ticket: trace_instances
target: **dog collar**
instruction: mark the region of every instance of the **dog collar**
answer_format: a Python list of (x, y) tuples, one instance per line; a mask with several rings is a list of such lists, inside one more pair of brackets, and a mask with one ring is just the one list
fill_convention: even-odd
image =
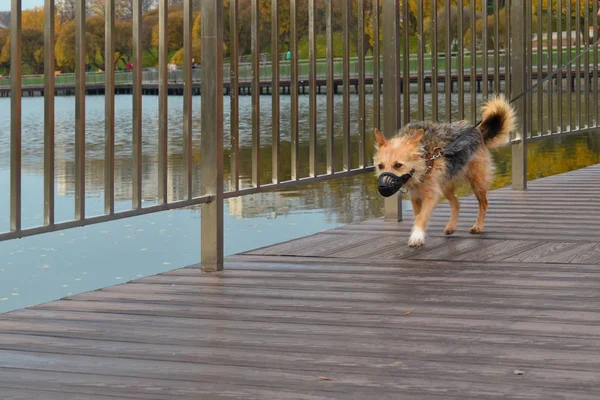
[[(426, 169), (425, 173), (427, 174), (428, 173), (433, 169), (434, 161), (443, 156), (443, 152), (438, 148), (434, 148), (434, 152), (431, 153), (428, 152), (424, 153), (424, 157), (426, 162)], [(436, 149), (438, 153), (435, 153)], [(434, 153), (433, 155), (431, 154)]]

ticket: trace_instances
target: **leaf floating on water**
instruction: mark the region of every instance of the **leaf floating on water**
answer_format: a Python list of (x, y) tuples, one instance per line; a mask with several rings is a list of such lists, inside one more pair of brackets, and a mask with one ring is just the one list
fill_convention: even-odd
[(321, 380), (327, 381), (331, 381), (332, 379), (326, 376), (318, 376), (318, 379)]
[(15, 296), (19, 296), (19, 294), (17, 293), (13, 293), (10, 295)]
[(169, 265), (172, 263), (168, 262), (163, 262), (163, 265)]
[(9, 299), (5, 297), (4, 298), (0, 298), (0, 301), (6, 301)]
[(411, 311), (407, 312), (402, 315), (407, 316), (408, 316), (412, 314), (413, 312), (414, 311)]

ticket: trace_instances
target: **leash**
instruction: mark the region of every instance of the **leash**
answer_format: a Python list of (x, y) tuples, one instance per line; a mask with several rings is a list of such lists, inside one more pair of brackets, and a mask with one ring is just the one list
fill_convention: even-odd
[[(560, 72), (587, 53), (593, 48), (597, 46), (600, 42), (600, 38), (589, 46), (585, 50), (569, 61), (565, 63), (541, 80), (539, 80), (533, 85), (515, 97), (508, 101), (512, 103), (519, 99), (530, 92), (532, 92), (537, 86), (541, 85), (549, 80), (553, 78)], [(477, 127), (481, 124), (482, 120), (479, 120), (473, 127)]]

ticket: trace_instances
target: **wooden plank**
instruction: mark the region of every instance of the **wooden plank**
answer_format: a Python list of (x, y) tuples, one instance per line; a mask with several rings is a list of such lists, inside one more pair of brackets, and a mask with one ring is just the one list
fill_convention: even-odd
[[(29, 400), (33, 399), (56, 400), (79, 400), (83, 398), (93, 400), (114, 400), (118, 397), (81, 392), (68, 392), (65, 388), (52, 390), (42, 390), (31, 388), (16, 388), (0, 386), (0, 390), (2, 394), (2, 398), (5, 400)], [(140, 398), (138, 397), (122, 396), (119, 398)]]
[(488, 262), (484, 261), (477, 261), (429, 260), (387, 260), (379, 259), (374, 262), (371, 258), (358, 258), (348, 259), (322, 258), (273, 256), (268, 258), (242, 255), (244, 256), (232, 256), (228, 258), (229, 269), (254, 271), (258, 269), (264, 271), (301, 271), (313, 272), (317, 271), (342, 272), (348, 268), (348, 272), (360, 272), (360, 268), (364, 268), (365, 274), (377, 271), (388, 271), (395, 266), (402, 267), (410, 267), (417, 266), (421, 268), (452, 268), (475, 269), (480, 270), (490, 265), (497, 269), (521, 270), (525, 269), (529, 270), (552, 271), (593, 272), (598, 271), (597, 265), (588, 263), (575, 265), (565, 264), (531, 263), (515, 263), (499, 261)]
[[(350, 367), (325, 364), (315, 369), (280, 370), (278, 364), (262, 368), (256, 368), (233, 365), (211, 365), (153, 360), (147, 363), (122, 358), (63, 355), (29, 352), (25, 356), (22, 352), (0, 351), (0, 366), (35, 370), (98, 374), (108, 370), (113, 374), (135, 379), (140, 378), (168, 377), (174, 380), (223, 383), (230, 382), (262, 387), (283, 387), (288, 389), (321, 390), (326, 386), (329, 391), (345, 393), (374, 387), (383, 392), (399, 391), (418, 387), (423, 394), (436, 392), (442, 389), (454, 395), (465, 392), (474, 395), (487, 388), (492, 388), (500, 394), (511, 395), (514, 387), (521, 393), (552, 393), (549, 389), (583, 395), (594, 390), (598, 379), (596, 374), (584, 371), (554, 370), (540, 367), (528, 368), (525, 380), (508, 373), (507, 368), (502, 366), (478, 364), (464, 364), (458, 365), (432, 361), (408, 360), (378, 364), (354, 373), (344, 371)], [(422, 376), (437, 376), (430, 383)], [(319, 376), (328, 376), (332, 381), (322, 381)], [(411, 383), (407, 385), (405, 379), (409, 379)]]
[[(538, 335), (554, 337), (574, 337), (597, 338), (600, 333), (600, 327), (596, 323), (549, 320), (531, 320), (524, 316), (499, 315), (493, 319), (477, 317), (435, 315), (431, 316), (415, 314), (411, 314), (409, 318), (400, 318), (387, 323), (383, 316), (374, 316), (372, 320), (356, 320), (352, 323), (339, 321), (332, 319), (325, 321), (316, 321), (320, 313), (315, 313), (314, 322), (309, 319), (294, 320), (289, 317), (271, 318), (265, 317), (265, 321), (253, 321), (248, 318), (239, 318), (227, 319), (162, 317), (159, 322), (150, 316), (138, 316), (111, 314), (78, 313), (70, 318), (68, 312), (61, 312), (61, 316), (68, 324), (71, 329), (76, 329), (83, 333), (99, 329), (110, 335), (114, 331), (120, 331), (124, 326), (134, 330), (137, 323), (164, 333), (168, 326), (175, 327), (179, 330), (193, 329), (197, 332), (227, 332), (268, 331), (279, 334), (309, 332), (313, 334), (349, 336), (356, 340), (375, 335), (381, 335), (387, 338), (400, 339), (406, 330), (446, 332), (460, 332), (466, 329), (476, 332), (486, 332), (502, 334)], [(43, 318), (37, 313), (37, 318), (29, 319), (24, 317), (12, 319), (10, 324), (0, 320), (0, 332), (9, 333), (19, 333), (60, 329), (60, 324)], [(343, 333), (349, 329), (353, 330), (351, 334)]]
[[(106, 398), (112, 394), (111, 399), (145, 399), (152, 400), (177, 399), (194, 400), (199, 398), (220, 399), (262, 399), (267, 398), (298, 399), (300, 395), (284, 388), (272, 389), (232, 384), (234, 383), (221, 384), (210, 382), (203, 382), (199, 384), (195, 382), (180, 380), (151, 379), (142, 377), (131, 378), (104, 374), (93, 375), (94, 379), (90, 379), (91, 375), (78, 373), (69, 373), (39, 370), (25, 375), (21, 369), (4, 369), (0, 370), (0, 390), (3, 400), (7, 399), (6, 395), (11, 394), (16, 399), (38, 399), (42, 400), (51, 399), (61, 400), (66, 399), (88, 399)], [(327, 399), (328, 392), (315, 390), (310, 394), (316, 399)]]
[[(560, 365), (560, 369), (575, 369), (594, 372), (598, 360), (588, 351), (568, 349), (532, 348), (530, 353), (523, 352), (523, 345), (508, 346), (501, 348), (488, 344), (477, 344), (471, 345), (465, 340), (455, 342), (456, 349), (451, 352), (446, 344), (423, 340), (402, 343), (391, 351), (385, 351), (383, 342), (355, 350), (337, 346), (330, 350), (317, 346), (304, 348), (296, 344), (289, 348), (284, 348), (278, 339), (274, 345), (268, 344), (259, 346), (245, 345), (217, 347), (194, 346), (175, 344), (153, 344), (151, 348), (145, 343), (122, 342), (82, 339), (58, 338), (39, 336), (0, 335), (0, 350), (47, 353), (52, 354), (120, 358), (139, 360), (175, 361), (216, 365), (222, 364), (224, 360), (236, 360), (239, 366), (258, 366), (256, 359), (260, 359), (260, 366), (266, 367), (281, 363), (287, 359), (293, 358), (292, 362), (283, 364), (283, 368), (288, 370), (313, 368), (323, 365), (352, 373), (361, 368), (368, 369), (373, 362), (390, 362), (403, 355), (406, 359), (426, 360), (453, 363), (473, 363), (476, 357), (497, 365), (509, 366), (514, 365), (542, 366), (548, 369), (555, 369), (551, 365)], [(310, 356), (317, 353), (317, 357)]]
[[(391, 315), (395, 317), (419, 309), (422, 315), (433, 315), (433, 313), (448, 315), (459, 313), (464, 316), (463, 309), (468, 308), (470, 313), (474, 314), (480, 311), (473, 311), (480, 302), (476, 297), (447, 295), (434, 298), (423, 296), (416, 296), (393, 302), (376, 301), (350, 304), (347, 300), (329, 300), (326, 305), (318, 299), (297, 299), (254, 297), (231, 297), (203, 296), (202, 302), (184, 298), (179, 301), (171, 301), (168, 297), (159, 295), (152, 296), (146, 295), (143, 301), (113, 301), (108, 297), (102, 301), (67, 301), (48, 303), (35, 308), (37, 310), (46, 310), (136, 315), (183, 317), (209, 317), (222, 312), (219, 317), (228, 319), (244, 317), (249, 314), (258, 315), (263, 311), (286, 312), (303, 311), (307, 313), (324, 312), (346, 314)], [(476, 310), (486, 309), (482, 312), (512, 315), (530, 315), (534, 318), (542, 317), (547, 318), (557, 312), (561, 318), (579, 321), (588, 320), (590, 315), (595, 318), (595, 310), (590, 308), (590, 302), (583, 302), (575, 300), (530, 299), (499, 297), (490, 297), (484, 306)], [(287, 314), (290, 320), (295, 316)], [(256, 310), (256, 314), (247, 312)], [(222, 298), (222, 304), (217, 303)], [(344, 318), (353, 318), (345, 315)]]

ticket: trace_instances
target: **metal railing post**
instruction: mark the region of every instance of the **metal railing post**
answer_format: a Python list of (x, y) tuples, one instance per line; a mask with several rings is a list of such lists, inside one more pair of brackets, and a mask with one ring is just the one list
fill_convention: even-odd
[[(512, 0), (510, 5), (511, 21), (511, 30), (510, 32), (512, 53), (510, 70), (511, 84), (510, 99), (523, 92), (527, 85), (527, 73), (526, 69), (528, 64), (526, 46), (527, 46), (526, 27), (527, 22), (526, 17), (527, 4), (526, 0)], [(517, 125), (512, 146), (512, 186), (513, 190), (525, 190), (527, 186), (527, 158), (526, 147), (527, 133), (529, 129), (527, 114), (527, 96), (524, 96), (513, 103), (516, 112), (517, 120)]]
[[(383, 51), (384, 56), (383, 67), (384, 96), (383, 101), (384, 122), (383, 127), (383, 132), (386, 136), (390, 137), (394, 136), (401, 125), (400, 114), (400, 48), (399, 35), (400, 31), (399, 20), (399, 3), (396, 1), (384, 1), (382, 10), (383, 24), (383, 42), (384, 46)], [(385, 199), (384, 214), (386, 221), (402, 221), (402, 199), (401, 195), (396, 195)], [(407, 86), (404, 90), (408, 90)]]
[(201, 254), (202, 270), (208, 272), (223, 270), (224, 237), (223, 222), (223, 175), (224, 171), (223, 144), (223, 0), (201, 1), (202, 26), (201, 31), (202, 64), (201, 81), (202, 98), (201, 109), (201, 148), (202, 194), (213, 195), (213, 200), (202, 207), (201, 216)]

